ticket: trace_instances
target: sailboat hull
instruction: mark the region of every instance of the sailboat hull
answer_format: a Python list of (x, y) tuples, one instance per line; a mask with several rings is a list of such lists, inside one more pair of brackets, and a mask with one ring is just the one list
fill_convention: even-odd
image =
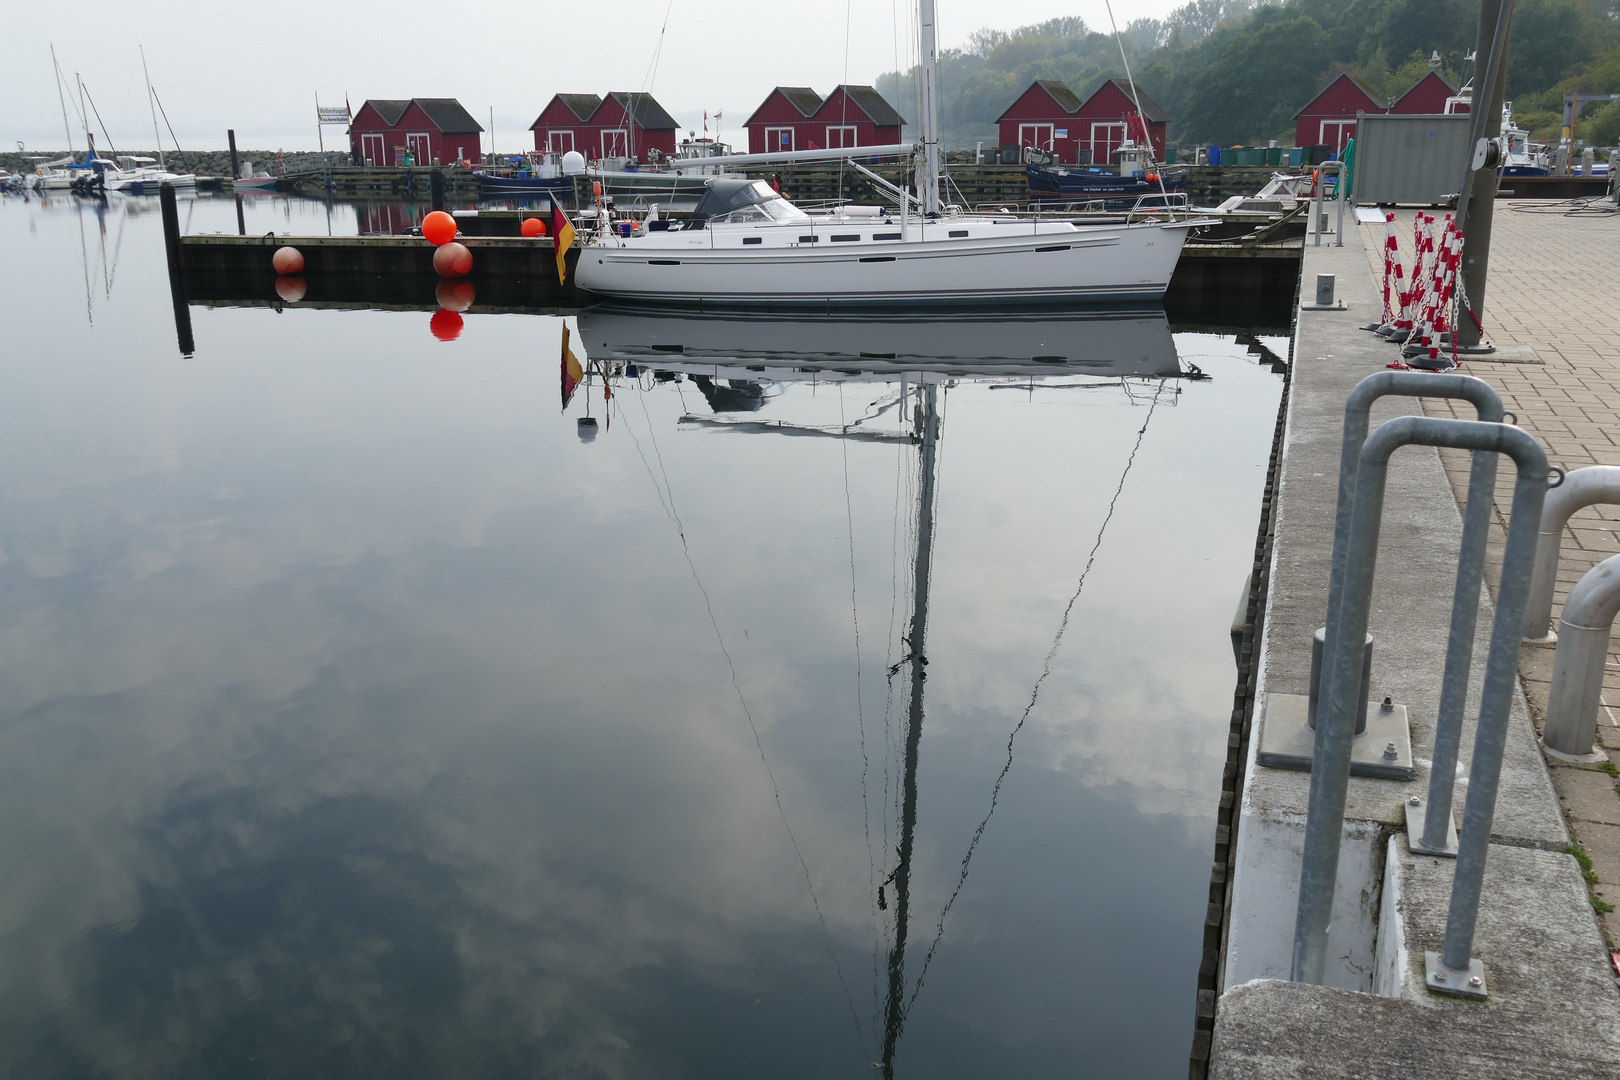
[(582, 249), (575, 282), (589, 292), (641, 302), (693, 304), (705, 307), (851, 307), (986, 306), (1154, 301), (1164, 297), (1188, 230), (1200, 222), (1167, 222), (1128, 226), (1041, 226), (1024, 233), (1014, 223), (968, 239), (789, 247), (739, 247), (708, 230), (693, 231), (676, 246), (667, 241), (657, 244), (599, 242)]

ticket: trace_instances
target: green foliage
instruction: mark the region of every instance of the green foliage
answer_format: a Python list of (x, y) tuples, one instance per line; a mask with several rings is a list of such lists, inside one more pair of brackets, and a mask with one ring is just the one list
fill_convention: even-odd
[(1284, 9), (1272, 9), (1261, 13), (1226, 48), (1219, 63), (1205, 69), (1191, 85), (1184, 117), (1186, 128), (1211, 141), (1223, 144), (1249, 142), (1269, 137), (1289, 127), (1292, 114), (1315, 92), (1319, 76), (1328, 65), (1327, 36), (1315, 19)]
[[(1121, 32), (1137, 84), (1172, 116), (1172, 141), (1229, 143), (1293, 137), (1292, 115), (1338, 72), (1349, 71), (1388, 100), (1398, 96), (1430, 70), (1429, 58), (1438, 51), (1441, 72), (1460, 85), (1475, 73), (1465, 54), (1474, 49), (1479, 19), (1478, 0), (1290, 0), (1258, 4), (1253, 0), (1191, 0), (1162, 20), (1139, 17)], [(940, 55), (943, 137), (952, 148), (996, 140), (995, 120), (1035, 78), (1059, 79), (1083, 97), (1104, 79), (1125, 74), (1113, 33), (1098, 33), (1076, 16), (1010, 30), (984, 29), (970, 35), (967, 47)], [(1556, 137), (1563, 92), (1620, 92), (1620, 0), (1519, 0), (1512, 25), (1507, 94), (1519, 104), (1515, 115), (1537, 138)], [(917, 112), (915, 71), (880, 75), (877, 87), (908, 117)], [(1583, 120), (1583, 135), (1599, 121), (1615, 124), (1608, 107)]]
[(1620, 146), (1620, 102), (1611, 102), (1602, 106), (1583, 119), (1576, 132), (1577, 136), (1591, 145), (1611, 147)]
[(1584, 26), (1588, 19), (1588, 7), (1580, 0), (1521, 0), (1515, 8), (1511, 32), (1506, 96), (1511, 99), (1540, 90), (1557, 82), (1569, 70), (1586, 62), (1592, 55), (1592, 45)]

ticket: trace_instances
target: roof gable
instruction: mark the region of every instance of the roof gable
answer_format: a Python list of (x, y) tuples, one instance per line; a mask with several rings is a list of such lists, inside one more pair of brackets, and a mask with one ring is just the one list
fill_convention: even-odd
[(484, 130), (455, 98), (417, 98), (412, 101), (442, 133), (465, 133), (480, 132)]
[(1082, 106), (1082, 101), (1060, 80), (1037, 79), (1033, 81), (998, 118), (998, 122), (1003, 119), (1007, 119), (1031, 93), (1038, 90), (1058, 108), (1069, 114), (1077, 112)]
[(1336, 93), (1347, 93), (1361, 96), (1369, 107), (1364, 111), (1383, 112), (1387, 104), (1380, 98), (1364, 83), (1348, 72), (1342, 72), (1294, 114), (1294, 119), (1312, 111), (1312, 107), (1325, 98)]
[(411, 99), (369, 99), (362, 104), (362, 110), (369, 106), (382, 122), (388, 127), (396, 126), (411, 102)]
[(813, 115), (823, 105), (823, 100), (818, 93), (809, 87), (779, 87), (774, 90), (785, 100), (807, 118)]
[(1417, 81), (1391, 103), (1391, 108), (1398, 112), (1402, 102), (1415, 96), (1421, 99), (1431, 95), (1438, 96), (1442, 99), (1457, 95), (1457, 87), (1437, 71), (1430, 71)]
[[(818, 110), (818, 119), (833, 119), (830, 108), (841, 92), (848, 102), (862, 111), (871, 122), (880, 127), (901, 126), (907, 122), (871, 85), (858, 85), (840, 84), (827, 97)], [(842, 115), (842, 106), (838, 111)]]
[(1117, 78), (1110, 77), (1104, 79), (1086, 100), (1085, 107), (1089, 108), (1096, 99), (1106, 91), (1113, 90), (1107, 96), (1112, 97), (1116, 93), (1130, 112), (1135, 113), (1139, 102), (1141, 112), (1149, 122), (1167, 123), (1169, 119), (1168, 115), (1149, 95), (1138, 88), (1133, 95), (1131, 87)]
[(609, 95), (633, 121), (638, 126), (645, 130), (677, 130), (680, 125), (646, 92), (614, 92)]

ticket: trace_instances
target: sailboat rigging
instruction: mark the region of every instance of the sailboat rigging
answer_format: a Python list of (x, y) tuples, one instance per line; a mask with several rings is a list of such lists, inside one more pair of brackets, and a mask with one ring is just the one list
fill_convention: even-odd
[[(605, 204), (586, 216), (575, 280), (580, 289), (609, 297), (705, 307), (896, 307), (1162, 300), (1189, 230), (1209, 222), (1194, 219), (1088, 224), (1002, 214), (973, 214), (941, 203), (940, 182), (944, 169), (940, 130), (934, 0), (919, 0), (921, 138), (915, 148), (919, 195), (897, 192), (898, 209), (842, 206), (813, 215), (789, 202), (762, 180), (711, 177), (697, 209), (688, 220), (617, 221)], [(896, 148), (858, 148), (863, 155)]]
[[(766, 371), (776, 378), (902, 379), (898, 402), (881, 396), (853, 423), (844, 414), (841, 382), (838, 426), (756, 419), (708, 418), (725, 431), (839, 438), (848, 442), (887, 442), (904, 446), (900, 461), (916, 463), (915, 475), (904, 469), (896, 477), (897, 532), (902, 489), (915, 498), (904, 545), (911, 551), (901, 657), (886, 669), (891, 689), (883, 717), (887, 744), (895, 678), (905, 672), (902, 732), (884, 758), (883, 851), (894, 860), (875, 888), (873, 957), (876, 1057), (871, 1066), (890, 1080), (909, 1014), (918, 999), (955, 904), (1012, 766), (1015, 741), (1035, 708), (1090, 575), (1153, 417), (1172, 378), (1202, 375), (1184, 369), (1165, 328), (1163, 361), (1143, 354), (1143, 341), (1152, 341), (1152, 316), (1112, 319), (1136, 338), (1136, 358), (1117, 344), (1108, 319), (1088, 319), (1088, 355), (1106, 355), (1106, 361), (1059, 357), (1072, 374), (1135, 376), (1154, 382), (1154, 391), (1024, 709), (1007, 736), (1006, 758), (991, 787), (988, 809), (967, 842), (954, 888), (942, 905), (919, 965), (910, 932), (915, 913), (913, 881), (918, 823), (920, 752), (925, 719), (931, 579), (934, 562), (944, 398), (954, 375), (1038, 371), (1045, 377), (1066, 373), (1044, 356), (1031, 360), (991, 359), (949, 368), (940, 358), (965, 355), (992, 342), (1005, 348), (1009, 326), (1031, 326), (1037, 340), (1077, 340), (1075, 321), (1058, 320), (1055, 327), (1030, 320), (988, 322), (988, 333), (976, 333), (973, 320), (929, 324), (877, 319), (795, 320), (709, 317), (663, 318), (599, 309), (580, 314), (580, 338), (600, 361), (604, 379), (614, 365), (656, 365), (657, 380), (680, 373), (716, 382)], [(897, 405), (910, 424), (896, 430), (862, 426)], [(909, 336), (914, 349), (935, 354), (932, 363), (880, 350)], [(850, 539), (852, 620), (859, 626), (854, 590), (853, 513), (846, 507)], [(865, 714), (860, 715), (863, 795), (865, 799)], [(871, 829), (863, 812), (863, 834), (871, 854)], [(643, 394), (639, 395), (650, 434), (653, 427)], [(895, 644), (895, 611), (891, 610), (889, 642)], [(669, 498), (666, 510), (685, 534)], [(810, 871), (794, 841), (808, 884)], [(788, 821), (777, 790), (778, 811)], [(890, 761), (897, 781), (890, 789)]]

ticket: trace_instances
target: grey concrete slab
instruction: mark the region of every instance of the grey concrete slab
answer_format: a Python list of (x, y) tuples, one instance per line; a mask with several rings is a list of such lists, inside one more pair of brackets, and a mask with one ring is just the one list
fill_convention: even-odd
[[(1320, 273), (1337, 273), (1339, 293), (1352, 310), (1301, 313), (1285, 452), (1279, 479), (1276, 549), (1263, 646), (1262, 692), (1304, 693), (1308, 690), (1311, 634), (1325, 621), (1344, 401), (1357, 382), (1399, 358), (1397, 349), (1358, 327), (1373, 318), (1382, 303), (1363, 256), (1359, 231), (1347, 230), (1345, 248), (1305, 247), (1305, 279)], [(1369, 628), (1374, 637), (1373, 697), (1386, 693), (1408, 706), (1418, 770), (1412, 782), (1352, 779), (1346, 816), (1401, 827), (1405, 797), (1426, 789), (1461, 528), (1460, 514), (1436, 450), (1411, 446), (1392, 458)], [(1493, 834), (1516, 842), (1564, 844), (1567, 835), (1522, 701), (1516, 700)], [(1250, 768), (1246, 798), (1269, 809), (1304, 813), (1308, 798), (1309, 774)], [(1476, 712), (1492, 611), (1487, 594), (1482, 593), (1469, 712)], [(1373, 411), (1374, 426), (1394, 416), (1422, 414), (1416, 398), (1386, 398)], [(1473, 724), (1464, 724), (1463, 770), (1471, 760)]]
[[(1603, 772), (1578, 768), (1558, 768), (1553, 774), (1555, 789), (1565, 810), (1574, 818), (1581, 821), (1620, 825), (1620, 790), (1617, 790), (1615, 778)], [(1615, 883), (1620, 884), (1620, 878), (1614, 878)]]
[(1473, 1080), (1511, 1077), (1520, 1080), (1613, 1080), (1619, 1049), (1611, 1032), (1559, 1024), (1544, 1038), (1528, 1039), (1518, 1024), (1527, 1019), (1487, 1004), (1459, 1003), (1455, 1009), (1430, 1008), (1408, 1001), (1349, 991), (1277, 981), (1260, 981), (1232, 989), (1220, 999), (1211, 1057), (1211, 1080), (1366, 1080), (1371, 1077)]

